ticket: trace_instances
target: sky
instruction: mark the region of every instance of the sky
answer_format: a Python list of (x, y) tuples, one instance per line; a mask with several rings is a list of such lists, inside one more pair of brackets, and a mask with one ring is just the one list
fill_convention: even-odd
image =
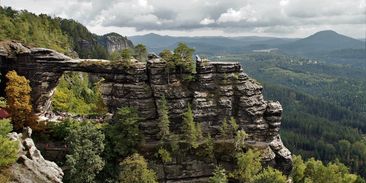
[(288, 37), (305, 37), (321, 30), (332, 30), (356, 38), (366, 38), (366, 0), (0, 0), (0, 6), (9, 6), (18, 10), (24, 9), (37, 14), (41, 13), (64, 18), (74, 19), (83, 24), (93, 33), (100, 34), (115, 32), (127, 36), (155, 33), (163, 35), (180, 36), (265, 36)]

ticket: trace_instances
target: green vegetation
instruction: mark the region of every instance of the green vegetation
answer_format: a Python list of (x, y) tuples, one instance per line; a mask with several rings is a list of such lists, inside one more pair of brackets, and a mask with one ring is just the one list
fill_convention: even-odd
[(292, 174), (294, 183), (310, 182), (325, 183), (349, 183), (362, 182), (363, 180), (355, 174), (350, 174), (348, 168), (344, 165), (336, 161), (335, 163), (331, 162), (325, 165), (320, 161), (312, 158), (305, 162), (304, 163), (300, 156), (294, 156), (294, 168)]
[(213, 173), (213, 175), (214, 176), (210, 177), (209, 182), (212, 183), (226, 183), (228, 182), (228, 178), (226, 174), (226, 170), (219, 167), (216, 167), (216, 168)]
[(3, 167), (13, 164), (17, 160), (18, 156), (19, 148), (19, 143), (16, 141), (11, 141), (6, 135), (12, 131), (12, 126), (10, 122), (10, 120), (6, 119), (2, 119), (4, 120), (0, 120), (0, 169)]
[[(294, 156), (294, 167), (289, 178), (291, 178), (294, 183), (305, 183), (309, 182), (324, 183), (352, 183), (365, 182), (362, 178), (350, 173), (347, 167), (337, 161), (335, 162), (331, 162), (326, 165), (319, 161), (312, 158), (305, 162), (302, 160), (301, 156)], [(260, 160), (260, 151), (249, 150), (245, 152), (238, 152), (236, 156), (237, 164), (237, 168), (233, 172), (229, 172), (229, 177), (239, 182), (252, 183), (287, 183), (287, 178), (281, 172), (271, 167), (262, 167)], [(221, 168), (216, 168), (213, 177), (210, 178), (210, 182), (214, 182), (223, 183), (227, 182), (227, 177), (226, 170)]]
[[(5, 40), (15, 40), (31, 46), (49, 48), (66, 54), (72, 57), (89, 58), (106, 59), (110, 57), (107, 49), (97, 42), (103, 37), (91, 33), (85, 26), (74, 20), (68, 19), (63, 19), (58, 17), (54, 18), (44, 14), (37, 15), (26, 11), (26, 10), (19, 11), (13, 10), (9, 7), (0, 7), (0, 41)], [(139, 45), (135, 48), (137, 55), (135, 55), (143, 60), (148, 56), (146, 50), (143, 45)]]
[(134, 57), (138, 60), (142, 62), (146, 62), (147, 60), (148, 52), (146, 46), (142, 44), (139, 44), (135, 46), (134, 49)]
[(123, 49), (125, 50), (116, 51), (112, 52), (109, 57), (109, 60), (115, 61), (119, 61), (130, 62), (132, 57), (133, 51), (134, 50), (128, 49)]
[(100, 81), (92, 82), (89, 79), (89, 75), (85, 73), (70, 72), (72, 73), (66, 73), (61, 77), (58, 85), (54, 94), (52, 103), (54, 111), (63, 111), (72, 113), (77, 114), (105, 114), (107, 111), (102, 99), (99, 89)]
[(266, 168), (260, 173), (254, 176), (254, 178), (253, 182), (256, 183), (287, 183), (287, 178), (280, 171), (270, 167), (269, 167), (267, 168)]
[(159, 107), (160, 111), (160, 117), (158, 125), (159, 129), (160, 129), (159, 134), (160, 138), (163, 139), (163, 140), (168, 138), (170, 134), (170, 128), (169, 130), (170, 123), (169, 116), (168, 105), (165, 97), (163, 96), (161, 100), (161, 103)]
[(149, 169), (148, 170), (146, 159), (145, 161), (144, 157), (136, 153), (126, 158), (120, 165), (122, 170), (119, 176), (119, 182), (122, 183), (157, 183), (157, 179), (156, 174), (155, 172)]
[(11, 123), (9, 119), (3, 119), (1, 120), (0, 121), (0, 136), (4, 136), (3, 137), (7, 136), (7, 134), (11, 132), (13, 128)]
[(53, 138), (56, 140), (62, 141), (63, 140), (70, 135), (70, 134), (73, 128), (74, 129), (79, 128), (80, 124), (80, 123), (69, 118), (59, 123), (51, 123), (50, 127), (49, 127)]
[(187, 111), (183, 114), (183, 126), (182, 130), (183, 134), (183, 137), (191, 147), (195, 149), (199, 146), (200, 142), (202, 139), (202, 133), (201, 126), (200, 124), (195, 122), (194, 119), (192, 110), (190, 105), (189, 103)]
[(135, 109), (127, 107), (124, 107), (117, 110), (109, 124), (104, 127), (103, 131), (106, 137), (105, 146), (105, 150), (103, 154), (103, 159), (105, 160), (106, 164), (103, 170), (98, 176), (98, 180), (101, 182), (113, 182), (118, 179), (119, 169), (119, 163), (121, 158), (125, 158), (137, 152), (137, 147), (142, 141), (142, 135), (139, 129), (139, 118)]
[(87, 122), (83, 122), (76, 128), (71, 129), (69, 134), (65, 139), (68, 145), (69, 151), (67, 156), (66, 154), (66, 162), (65, 166), (69, 168), (65, 172), (64, 182), (83, 183), (91, 183), (95, 181), (96, 174), (102, 170), (105, 164), (104, 160), (102, 159), (101, 155), (104, 150), (104, 141), (105, 137), (101, 130), (97, 129), (95, 125), (91, 123)]
[(193, 54), (195, 50), (193, 48), (189, 48), (186, 44), (182, 43), (179, 43), (177, 47), (174, 51), (174, 56), (173, 54), (174, 61), (177, 67), (181, 69), (184, 68), (188, 70), (193, 72), (194, 69)]
[(231, 124), (228, 124), (227, 120), (225, 117), (219, 129), (221, 136), (224, 139), (230, 139), (234, 138), (235, 135), (238, 130), (238, 126), (235, 119), (232, 117), (231, 116), (229, 123)]
[(24, 10), (19, 12), (7, 7), (6, 8), (0, 7), (0, 40), (17, 40), (27, 44), (48, 48), (54, 49), (58, 51), (66, 53), (72, 48), (68, 37), (65, 35), (60, 26), (61, 18), (52, 18), (44, 14), (38, 15), (28, 12)]
[(136, 148), (138, 144), (142, 142), (142, 135), (139, 129), (139, 120), (136, 109), (125, 107), (118, 110), (113, 117), (111, 124), (106, 127), (105, 131), (109, 145), (111, 152), (108, 152), (108, 155), (113, 157), (113, 155), (116, 157), (125, 157), (131, 154), (136, 152)]
[(134, 58), (141, 62), (146, 62), (147, 60), (148, 53), (146, 48), (144, 45), (140, 44), (138, 44), (132, 49), (130, 48), (112, 52), (109, 57), (109, 60), (115, 61), (119, 61), (130, 62), (132, 58)]
[(366, 153), (366, 142), (363, 137), (366, 132), (366, 78), (366, 70), (362, 67), (352, 65), (352, 61), (348, 65), (330, 64), (329, 61), (325, 62), (297, 57), (292, 57), (275, 53), (251, 53), (253, 54), (233, 55), (223, 56), (221, 60), (232, 61), (239, 61), (250, 75), (259, 80), (264, 86), (264, 95), (267, 100), (279, 100), (284, 109), (281, 131), (281, 136), (286, 146), (295, 154), (300, 154), (306, 159), (313, 157), (328, 162), (338, 159), (350, 167), (352, 172), (357, 172), (366, 177)]
[(97, 58), (104, 59), (108, 58), (108, 53), (107, 49), (98, 44), (97, 40), (99, 36), (96, 35), (91, 33), (85, 26), (79, 23), (74, 20), (60, 19), (59, 24), (58, 24), (63, 33), (68, 36), (71, 47), (72, 50), (77, 52), (80, 58)]
[(248, 150), (246, 153), (240, 152), (236, 154), (237, 163), (237, 167), (232, 174), (233, 177), (241, 182), (253, 182), (254, 179), (257, 174), (261, 171), (262, 167), (260, 161), (260, 152), (258, 151)]
[(178, 69), (181, 74), (184, 71), (193, 73), (195, 69), (195, 65), (193, 61), (193, 54), (195, 50), (194, 49), (189, 47), (185, 44), (183, 43), (179, 43), (177, 47), (175, 48), (173, 53), (169, 50), (165, 49), (159, 54), (161, 58), (162, 58), (167, 62), (168, 68), (173, 69)]

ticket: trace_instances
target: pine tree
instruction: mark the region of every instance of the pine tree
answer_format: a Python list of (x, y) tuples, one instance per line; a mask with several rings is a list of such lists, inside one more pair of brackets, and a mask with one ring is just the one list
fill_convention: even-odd
[(169, 137), (170, 133), (169, 124), (170, 126), (169, 115), (169, 114), (167, 102), (165, 97), (163, 96), (161, 100), (160, 107), (160, 117), (158, 125), (159, 129), (160, 129), (159, 134), (159, 135), (162, 140), (166, 140)]
[(220, 131), (221, 136), (223, 139), (227, 139), (229, 138), (230, 130), (229, 126), (225, 117), (219, 129)]
[(199, 146), (198, 140), (197, 127), (196, 123), (194, 121), (193, 113), (191, 107), (189, 103), (188, 106), (187, 110), (183, 115), (183, 129), (184, 137), (186, 140), (188, 144), (190, 144), (191, 147), (196, 148)]

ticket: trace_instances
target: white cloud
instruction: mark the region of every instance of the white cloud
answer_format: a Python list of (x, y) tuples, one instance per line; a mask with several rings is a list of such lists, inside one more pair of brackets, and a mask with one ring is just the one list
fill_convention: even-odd
[(289, 2), (289, 0), (280, 0), (280, 6), (286, 6)]
[(202, 25), (207, 25), (215, 23), (215, 20), (214, 20), (210, 18), (205, 18), (201, 20), (200, 23)]
[(253, 22), (257, 21), (257, 17), (256, 19), (255, 14), (256, 11), (249, 5), (248, 5), (241, 8), (237, 11), (231, 8), (226, 11), (226, 12), (221, 14), (217, 21), (218, 23), (235, 22), (245, 21), (249, 22)]
[(363, 37), (366, 28), (365, 24), (366, 4), (366, 0), (270, 0), (177, 0), (170, 0), (168, 1), (158, 0), (45, 0), (1, 0), (1, 4), (18, 9), (26, 9), (32, 12), (41, 13), (75, 19), (93, 30), (101, 31), (102, 29), (109, 30), (113, 28), (120, 31), (125, 30), (129, 34), (133, 32), (137, 34), (145, 32), (165, 32), (173, 34), (184, 34), (191, 35), (192, 33), (206, 35), (204, 32), (217, 33), (221, 33), (226, 35), (243, 34), (247, 35), (252, 34), (266, 34), (281, 35), (285, 36), (290, 35), (298, 36), (306, 34), (311, 30), (319, 30), (326, 28), (345, 32), (355, 37)]

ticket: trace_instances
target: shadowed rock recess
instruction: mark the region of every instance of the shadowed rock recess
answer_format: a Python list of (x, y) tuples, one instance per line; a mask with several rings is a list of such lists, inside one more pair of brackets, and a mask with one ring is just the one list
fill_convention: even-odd
[[(34, 110), (41, 115), (50, 110), (51, 97), (59, 79), (64, 71), (80, 71), (95, 74), (105, 79), (101, 88), (103, 98), (110, 112), (114, 112), (118, 107), (129, 106), (137, 109), (142, 119), (140, 128), (144, 134), (145, 144), (156, 144), (159, 139), (157, 123), (159, 118), (159, 111), (158, 107), (163, 96), (167, 99), (172, 132), (179, 133), (182, 125), (182, 115), (187, 109), (188, 104), (191, 103), (195, 121), (202, 124), (204, 133), (210, 132), (216, 143), (219, 141), (219, 128), (224, 118), (234, 117), (240, 128), (245, 130), (249, 136), (246, 144), (263, 149), (263, 162), (278, 168), (288, 175), (292, 167), (291, 153), (282, 143), (279, 133), (281, 121), (282, 107), (279, 102), (265, 101), (262, 94), (262, 86), (246, 74), (239, 63), (227, 62), (196, 61), (196, 74), (183, 70), (169, 69), (164, 61), (158, 58), (150, 59), (147, 64), (139, 63), (129, 65), (101, 60), (74, 60), (52, 50), (40, 48), (28, 48), (13, 42), (7, 42), (7, 44), (0, 44), (0, 56), (2, 76), (8, 71), (13, 69), (30, 80)], [(177, 158), (166, 165), (166, 171), (162, 171), (162, 165), (157, 163), (152, 165), (157, 171), (160, 178), (164, 177), (170, 182), (198, 182), (207, 180), (216, 164), (222, 164), (232, 169), (234, 163), (223, 156), (215, 162), (194, 156), (187, 155), (183, 158)]]

